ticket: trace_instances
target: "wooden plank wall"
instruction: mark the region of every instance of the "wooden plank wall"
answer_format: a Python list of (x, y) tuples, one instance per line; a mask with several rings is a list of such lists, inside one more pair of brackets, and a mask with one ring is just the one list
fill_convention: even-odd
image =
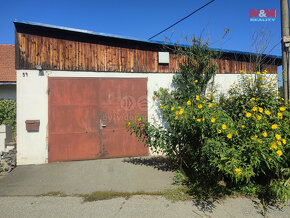
[[(169, 65), (163, 64), (158, 64), (158, 51), (142, 49), (108, 45), (69, 40), (17, 32), (16, 35), (16, 57), (16, 69), (35, 69), (35, 65), (41, 65), (43, 69), (67, 71), (85, 71), (108, 72), (131, 72), (166, 73), (177, 72), (180, 58), (177, 58), (175, 53), (170, 53)], [(218, 73), (240, 73), (240, 69), (246, 72), (253, 72), (256, 64), (243, 61), (227, 60), (219, 59), (214, 61), (218, 64)], [(269, 73), (277, 73), (277, 65), (266, 65), (265, 67)]]

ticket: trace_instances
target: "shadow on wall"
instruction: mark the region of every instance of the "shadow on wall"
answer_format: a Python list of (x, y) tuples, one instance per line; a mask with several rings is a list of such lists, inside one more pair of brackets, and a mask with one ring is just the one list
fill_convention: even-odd
[(149, 166), (162, 171), (174, 171), (175, 168), (173, 167), (168, 158), (167, 158), (163, 156), (158, 156), (154, 157), (137, 157), (127, 158), (122, 161), (125, 163), (130, 163), (136, 165), (140, 165)]

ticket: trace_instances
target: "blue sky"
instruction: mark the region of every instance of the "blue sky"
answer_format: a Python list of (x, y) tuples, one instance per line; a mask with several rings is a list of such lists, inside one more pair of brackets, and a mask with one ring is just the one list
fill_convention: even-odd
[[(128, 0), (63, 0), (51, 0), (47, 1), (35, 0), (7, 0), (1, 1), (0, 14), (0, 44), (14, 44), (14, 31), (13, 20), (17, 19), (76, 28), (126, 36), (135, 37), (142, 39), (147, 39), (182, 18), (209, 1), (210, 0), (148, 0), (144, 1)], [(208, 39), (213, 43), (210, 47), (234, 50), (247, 51), (251, 51), (252, 36), (253, 32), (263, 29), (266, 33), (270, 35), (267, 53), (271, 50), (271, 54), (276, 55), (281, 55), (281, 46), (279, 43), (281, 35), (280, 25), (280, 1), (276, 0), (216, 0), (216, 1), (164, 33), (153, 39), (156, 40), (162, 40), (166, 37), (172, 42), (184, 41), (184, 37), (193, 35), (200, 36), (202, 32), (203, 39)], [(250, 22), (249, 15), (249, 9), (277, 9), (277, 18), (275, 22)], [(230, 31), (226, 38), (222, 39), (225, 29), (229, 29)], [(278, 44), (273, 50), (272, 48), (278, 43)]]

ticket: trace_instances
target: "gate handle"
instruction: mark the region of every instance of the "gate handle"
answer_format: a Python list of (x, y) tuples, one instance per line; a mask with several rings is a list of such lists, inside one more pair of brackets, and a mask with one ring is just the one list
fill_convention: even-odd
[(104, 125), (101, 119), (100, 121), (100, 129), (104, 128), (105, 127), (106, 127), (105, 123)]

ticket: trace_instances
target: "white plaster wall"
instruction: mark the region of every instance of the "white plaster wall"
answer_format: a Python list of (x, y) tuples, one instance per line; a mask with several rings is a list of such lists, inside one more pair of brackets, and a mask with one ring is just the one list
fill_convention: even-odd
[[(47, 135), (48, 110), (47, 81), (47, 76), (39, 74), (39, 71), (25, 70), (18, 70), (17, 73), (17, 165), (32, 164), (38, 164), (47, 162), (47, 145), (46, 141)], [(40, 120), (39, 132), (27, 132), (26, 130), (25, 121), (27, 120)]]
[(0, 85), (0, 99), (9, 99), (16, 100), (16, 85)]
[[(165, 88), (172, 89), (171, 83), (172, 83), (173, 74), (151, 73), (114, 73), (65, 71), (44, 71), (43, 76), (38, 71), (28, 70), (18, 70), (17, 73), (17, 151), (17, 161), (18, 165), (31, 164), (38, 164), (47, 163), (48, 152), (47, 139), (48, 111), (48, 98), (47, 94), (48, 82), (48, 77), (92, 77), (127, 78), (148, 78), (147, 88), (148, 102), (148, 117), (149, 121), (157, 120), (157, 122), (161, 123), (159, 112), (159, 107), (158, 102), (153, 101), (153, 93), (161, 87)], [(227, 74), (217, 74), (215, 80), (215, 82), (219, 91), (225, 91), (238, 79), (239, 75)], [(40, 119), (40, 127), (39, 132), (26, 132), (25, 120), (37, 120)]]
[[(229, 90), (231, 85), (237, 83), (242, 74), (216, 74), (215, 78), (214, 79), (215, 88), (217, 89), (217, 93), (222, 93), (226, 94), (228, 90)], [(275, 74), (269, 74), (265, 76), (273, 79), (277, 79), (277, 75)], [(248, 75), (252, 75), (252, 79), (253, 79), (255, 78), (255, 74), (246, 74)]]

